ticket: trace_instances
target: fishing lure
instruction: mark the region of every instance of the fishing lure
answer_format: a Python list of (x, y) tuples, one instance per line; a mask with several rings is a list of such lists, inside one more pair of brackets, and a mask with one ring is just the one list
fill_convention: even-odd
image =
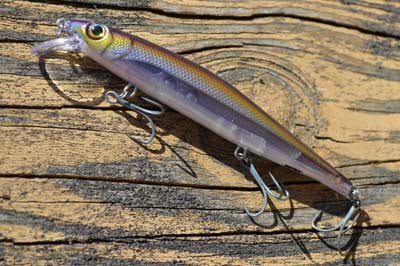
[[(349, 180), (283, 127), (238, 90), (208, 70), (172, 52), (143, 39), (106, 26), (88, 21), (58, 19), (57, 39), (41, 43), (31, 49), (33, 54), (41, 54), (57, 51), (81, 52), (129, 83), (121, 94), (111, 90), (104, 95), (108, 102), (125, 106), (144, 116), (150, 124), (151, 130), (150, 137), (144, 140), (129, 136), (143, 144), (151, 143), (155, 135), (155, 126), (150, 116), (159, 115), (164, 111), (161, 104), (151, 99), (143, 97), (144, 100), (155, 106), (157, 110), (144, 108), (127, 100), (136, 94), (138, 88), (151, 97), (169, 106), (238, 146), (233, 154), (248, 170), (255, 179), (263, 194), (264, 198), (262, 210), (254, 213), (245, 207), (246, 213), (251, 217), (257, 217), (267, 208), (268, 196), (287, 201), (289, 194), (269, 171), (269, 176), (275, 185), (279, 193), (274, 192), (266, 185), (253, 164), (249, 154), (251, 152), (279, 164), (293, 169), (320, 182), (352, 201), (352, 206), (339, 225), (331, 228), (320, 228), (316, 225), (322, 213), (317, 214), (312, 221), (312, 227), (316, 230), (324, 232), (339, 230), (337, 244), (340, 252), (340, 236), (352, 227), (359, 215), (360, 203), (358, 191)], [(68, 37), (59, 37), (63, 32), (67, 33)], [(351, 224), (347, 225), (352, 220)]]

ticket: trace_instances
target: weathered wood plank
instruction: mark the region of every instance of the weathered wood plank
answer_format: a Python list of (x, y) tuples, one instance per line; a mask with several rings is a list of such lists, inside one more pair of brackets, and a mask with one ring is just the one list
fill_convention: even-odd
[[(231, 21), (233, 27), (227, 28), (225, 21), (214, 20), (212, 29), (201, 20), (190, 19), (184, 26), (177, 18), (165, 18), (170, 24), (162, 27), (157, 23), (152, 22), (162, 19), (160, 15), (148, 14), (148, 22), (144, 25), (132, 25), (128, 17), (123, 16), (123, 11), (116, 10), (102, 18), (104, 22), (116, 22), (111, 18), (118, 15), (127, 21), (116, 26), (156, 42), (178, 52), (222, 46), (241, 46), (236, 48), (200, 52), (188, 57), (212, 70), (237, 86), (289, 128), (296, 124), (306, 125), (318, 132), (322, 123), (331, 116), (319, 117), (325, 113), (338, 113), (342, 116), (353, 115), (369, 110), (382, 113), (392, 112), (396, 120), (398, 111), (398, 100), (388, 97), (397, 93), (397, 81), (400, 76), (398, 43), (397, 39), (383, 38), (358, 32), (312, 22), (283, 18), (259, 18), (257, 22)], [(2, 48), (2, 74), (1, 105), (58, 106), (84, 104), (104, 105), (101, 99), (104, 90), (103, 83), (106, 87), (121, 82), (106, 74), (98, 75), (98, 67), (92, 62), (71, 56), (56, 57), (46, 60), (46, 70), (41, 72), (36, 58), (29, 54), (30, 45), (16, 44), (21, 53), (11, 57), (9, 52), (16, 47), (14, 43), (6, 43)], [(38, 31), (50, 36), (39, 39), (46, 39), (53, 35), (54, 26), (48, 25), (48, 16), (43, 15), (47, 25), (37, 24)], [(340, 141), (352, 141), (348, 136), (358, 134), (350, 129), (345, 128), (346, 137), (338, 138), (338, 132), (334, 137)], [(84, 71), (78, 74), (68, 64), (81, 65)], [(29, 30), (34, 30), (31, 25), (22, 25), (20, 29), (16, 28), (15, 32), (23, 31), (27, 26)], [(91, 15), (84, 9), (78, 9), (80, 16)], [(369, 132), (378, 131), (378, 135), (387, 134), (374, 128), (367, 128)], [(28, 92), (19, 87), (34, 87), (38, 89)], [(360, 124), (364, 125), (369, 116), (360, 117)], [(43, 80), (44, 71), (52, 81), (47, 82)], [(16, 88), (11, 95), (7, 89), (11, 86)], [(388, 137), (396, 139), (399, 134), (393, 134)], [(272, 108), (266, 103), (277, 102)], [(21, 9), (29, 9), (24, 2)], [(41, 10), (40, 14), (45, 14), (44, 5)], [(16, 84), (12, 81), (16, 79), (20, 81)], [(331, 103), (325, 107), (324, 101)], [(330, 131), (321, 136), (326, 137)], [(63, 68), (60, 64), (69, 66)], [(269, 94), (265, 93), (267, 87)]]
[[(112, 180), (127, 180), (141, 182), (180, 184), (199, 186), (244, 187), (256, 187), (254, 183), (243, 177), (244, 170), (233, 157), (234, 146), (186, 118), (174, 112), (168, 112), (155, 120), (158, 127), (158, 138), (146, 149), (133, 141), (125, 134), (130, 132), (143, 137), (148, 134), (145, 130), (146, 126), (135, 121), (134, 117), (129, 117), (121, 111), (66, 108), (62, 109), (16, 109), (8, 108), (0, 110), (0, 132), (4, 138), (2, 144), (3, 155), (0, 174), (5, 175), (15, 174), (24, 175), (56, 175), (82, 177)], [(303, 136), (307, 134), (314, 148), (347, 175), (358, 185), (374, 183), (396, 182), (398, 178), (400, 162), (398, 143), (379, 139), (373, 141), (376, 145), (372, 145), (370, 141), (337, 142), (324, 139), (313, 139), (309, 131), (298, 131), (294, 131)], [(260, 159), (258, 163), (263, 171), (266, 167), (273, 168), (275, 174), (279, 176), (286, 182), (296, 183), (311, 180)], [(388, 118), (386, 126), (389, 134), (394, 136), (397, 132), (397, 124), (390, 123)], [(369, 137), (369, 131), (358, 130), (359, 133)], [(379, 160), (374, 159), (379, 155)]]
[[(203, 21), (192, 19), (188, 25), (181, 25), (177, 18), (168, 18), (172, 26), (164, 28), (154, 27), (150, 21), (143, 26), (133, 26), (128, 22), (120, 26), (128, 31), (137, 33), (147, 38), (178, 51), (223, 45), (238, 45), (243, 47), (202, 52), (189, 57), (220, 74), (226, 79), (237, 86), (286, 126), (293, 130), (296, 124), (312, 128), (302, 139), (310, 145), (314, 144), (313, 135), (343, 142), (349, 142), (370, 139), (393, 142), (397, 142), (400, 123), (387, 123), (387, 121), (398, 121), (398, 100), (390, 98), (397, 93), (397, 80), (400, 76), (398, 60), (399, 53), (396, 47), (397, 40), (372, 36), (349, 30), (292, 19), (270, 18), (260, 18), (258, 23), (237, 21), (234, 26), (227, 31), (226, 25), (218, 21), (212, 21), (215, 25), (211, 33), (207, 26), (201, 29)], [(5, 66), (1, 90), (3, 105), (58, 106), (86, 103), (105, 106), (101, 98), (105, 89), (100, 84), (104, 82), (106, 86), (120, 82), (105, 73), (99, 76), (95, 64), (87, 60), (82, 61), (84, 72), (77, 75), (71, 67), (60, 67), (60, 64), (80, 64), (79, 59), (70, 56), (48, 61), (46, 66), (51, 82), (45, 82), (34, 57), (29, 54), (30, 45), (20, 45), (23, 53), (13, 58), (8, 55), (15, 44), (4, 45), (2, 60)], [(365, 163), (371, 160), (364, 155), (377, 153), (373, 150), (366, 150), (364, 145), (363, 156), (352, 163)], [(41, 31), (51, 35), (54, 27), (47, 26)], [(36, 87), (35, 91), (17, 90), (21, 87)], [(347, 116), (352, 116), (351, 126), (344, 124)], [(148, 14), (150, 20), (160, 19), (160, 15)], [(111, 12), (121, 15), (124, 11), (114, 10)], [(11, 95), (9, 89), (10, 85), (16, 88)], [(85, 16), (88, 12), (84, 9), (78, 9)], [(102, 20), (112, 19), (111, 13)], [(18, 86), (13, 83), (14, 79), (19, 79)], [(388, 158), (381, 161), (395, 160), (399, 158)], [(23, 6), (33, 3), (23, 3), (21, 9), (29, 7)], [(207, 32), (208, 37), (202, 36), (202, 32)], [(341, 160), (348, 160), (347, 153)], [(382, 121), (378, 123), (368, 123), (368, 121)], [(370, 108), (374, 113), (366, 113)], [(301, 28), (302, 35), (297, 34)], [(330, 41), (334, 35), (335, 42)], [(33, 4), (43, 8), (41, 4)], [(46, 15), (41, 19), (49, 19)], [(274, 101), (274, 105), (267, 104)], [(392, 113), (389, 117), (387, 111)], [(385, 154), (390, 154), (386, 149)]]
[[(61, 0), (57, 3), (62, 3), (71, 4), (73, 8), (67, 7), (71, 13), (81, 4), (91, 4), (85, 6), (89, 10), (94, 6), (96, 9), (96, 13), (101, 15), (109, 9), (116, 7), (120, 10), (132, 8), (140, 11), (149, 10), (159, 13), (165, 16), (171, 16), (175, 15), (182, 19), (187, 18), (187, 15), (203, 17), (212, 16), (226, 18), (248, 19), (252, 20), (259, 17), (266, 16), (278, 16), (297, 17), (306, 20), (311, 20), (354, 28), (378, 34), (390, 35), (399, 37), (400, 35), (398, 14), (400, 13), (400, 4), (396, 1), (383, 1), (367, 0), (363, 1), (341, 0), (328, 1), (320, 0), (292, 1), (288, 0), (272, 1), (254, 1), (250, 2), (242, 0), (233, 2), (225, 1), (216, 1), (192, 0), (188, 1), (164, 0), (151, 0), (131, 1), (119, 0), (115, 1), (95, 0)], [(26, 13), (21, 14), (19, 9), (15, 9), (13, 5), (6, 4), (8, 14), (18, 18), (23, 15), (28, 19), (36, 17)], [(45, 5), (42, 3), (35, 3), (30, 5), (35, 8)]]
[[(354, 252), (345, 258), (324, 245), (314, 233), (298, 233), (274, 235), (244, 235), (192, 237), (167, 237), (151, 239), (129, 239), (119, 242), (100, 242), (95, 240), (89, 243), (52, 243), (37, 245), (13, 245), (4, 243), (0, 244), (0, 250), (4, 255), (3, 259), (7, 265), (86, 265), (221, 265), (331, 265), (350, 264), (356, 261), (362, 265), (399, 265), (398, 252), (399, 241), (397, 236), (400, 232), (398, 228), (359, 231), (354, 235), (357, 245)], [(333, 242), (332, 238), (327, 242)]]
[[(114, 183), (99, 181), (7, 178), (0, 178), (0, 195), (3, 200), (0, 204), (0, 214), (2, 218), (0, 230), (4, 239), (11, 239), (17, 243), (44, 241), (87, 241), (91, 239), (110, 240), (131, 237), (149, 236), (217, 234), (247, 232), (279, 232), (289, 230), (309, 230), (310, 221), (316, 211), (313, 206), (321, 207), (336, 215), (343, 213), (347, 206), (328, 189), (318, 184), (288, 185), (293, 203), (274, 201), (274, 207), (282, 212), (282, 217), (287, 216), (291, 218), (283, 218), (284, 224), (269, 211), (257, 221), (266, 227), (261, 227), (251, 222), (243, 211), (241, 202), (245, 202), (251, 208), (257, 208), (262, 200), (259, 191), (244, 191), (155, 186), (125, 183)], [(361, 192), (365, 214), (359, 225), (366, 227), (400, 225), (400, 198), (398, 194), (400, 183), (378, 186), (362, 186)], [(325, 221), (333, 224), (338, 222), (340, 218), (331, 216)]]
[[(0, 2), (0, 137), (0, 264), (13, 265), (25, 264), (122, 265), (288, 265), (311, 264), (336, 265), (341, 262), (365, 265), (398, 265), (400, 210), (399, 186), (400, 162), (400, 97), (399, 2), (368, 0), (360, 1), (210, 1), (143, 1), (63, 0), (51, 3), (9, 0)], [(252, 209), (259, 208), (261, 196), (253, 181), (243, 176), (243, 170), (232, 156), (233, 146), (172, 110), (156, 120), (159, 138), (147, 149), (138, 145), (126, 136), (127, 131), (146, 136), (145, 127), (121, 108), (108, 106), (102, 97), (108, 89), (121, 89), (125, 83), (87, 58), (79, 55), (59, 54), (38, 58), (28, 53), (34, 42), (54, 38), (55, 20), (62, 16), (90, 19), (120, 28), (178, 52), (216, 73), (237, 87), (346, 175), (361, 189), (364, 213), (350, 242), (358, 244), (354, 255), (344, 259), (328, 248), (310, 230), (310, 221), (317, 209), (324, 208), (330, 215), (325, 224), (336, 224), (346, 208), (343, 200), (326, 187), (260, 159), (255, 160), (263, 173), (269, 168), (286, 183), (293, 199), (293, 203), (274, 201), (275, 208), (288, 217), (275, 218), (270, 209), (258, 221), (267, 227), (259, 227), (248, 220), (241, 207), (242, 200)], [(325, 238), (331, 246), (335, 243), (332, 235)]]

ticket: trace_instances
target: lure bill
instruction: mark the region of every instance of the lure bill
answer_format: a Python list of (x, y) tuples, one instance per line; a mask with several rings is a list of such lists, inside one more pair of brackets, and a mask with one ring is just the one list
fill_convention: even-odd
[[(39, 44), (32, 48), (32, 53), (41, 54), (56, 51), (82, 52), (107, 69), (153, 98), (190, 118), (205, 127), (238, 146), (239, 150), (235, 152), (236, 157), (248, 163), (247, 152), (251, 152), (281, 165), (290, 167), (305, 175), (318, 181), (351, 200), (357, 200), (357, 191), (349, 180), (312, 150), (294, 136), (270, 116), (237, 89), (206, 69), (170, 51), (138, 37), (104, 25), (82, 20), (58, 20), (59, 33), (66, 32), (68, 36), (62, 37)], [(262, 179), (258, 180), (253, 170), (254, 176), (265, 194), (273, 195), (267, 189), (262, 187)], [(114, 96), (122, 104), (123, 97)], [(250, 162), (248, 170), (252, 171), (252, 166)], [(143, 110), (139, 113), (147, 115)]]

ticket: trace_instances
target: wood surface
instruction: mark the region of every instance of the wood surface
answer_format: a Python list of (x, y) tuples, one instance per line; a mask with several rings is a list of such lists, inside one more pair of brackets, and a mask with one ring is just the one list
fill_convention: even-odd
[[(305, 1), (179, 1), (175, 0), (111, 1), (98, 0), (16, 1), (1, 0), (0, 5), (0, 227), (0, 265), (341, 265), (400, 265), (400, 2), (379, 0)], [(347, 201), (321, 184), (260, 158), (255, 159), (262, 174), (271, 169), (291, 193), (291, 203), (272, 200), (271, 207), (254, 224), (241, 209), (243, 202), (254, 210), (260, 207), (262, 198), (257, 186), (233, 156), (234, 146), (171, 109), (154, 120), (158, 127), (155, 142), (145, 148), (129, 139), (125, 133), (147, 136), (146, 126), (135, 114), (117, 106), (111, 106), (104, 101), (104, 92), (113, 89), (121, 90), (125, 83), (83, 55), (59, 53), (38, 58), (28, 51), (37, 42), (54, 38), (55, 21), (60, 17), (94, 20), (142, 37), (183, 55), (209, 69), (237, 87), (350, 179), (360, 189), (363, 210), (362, 217), (353, 230), (343, 237), (343, 245), (351, 251), (344, 257), (334, 251), (336, 234), (318, 234), (310, 229), (310, 220), (320, 208), (326, 211), (323, 224), (334, 226), (348, 209)]]

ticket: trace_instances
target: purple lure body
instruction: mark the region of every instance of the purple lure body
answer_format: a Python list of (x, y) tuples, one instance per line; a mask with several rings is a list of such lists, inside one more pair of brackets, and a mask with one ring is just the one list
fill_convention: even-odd
[[(258, 155), (281, 165), (288, 166), (324, 184), (347, 198), (351, 198), (352, 183), (339, 172), (279, 124), (238, 90), (211, 72), (192, 62), (161, 47), (135, 36), (107, 27), (108, 34), (113, 37), (102, 44), (89, 42), (84, 34), (75, 28), (85, 28), (92, 22), (70, 20), (65, 30), (74, 36), (78, 33), (79, 41), (75, 38), (67, 44), (63, 43), (61, 50), (76, 51), (82, 52), (121, 78), (134, 85), (144, 92), (181, 113), (233, 143)], [(39, 50), (47, 51), (42, 46)]]

